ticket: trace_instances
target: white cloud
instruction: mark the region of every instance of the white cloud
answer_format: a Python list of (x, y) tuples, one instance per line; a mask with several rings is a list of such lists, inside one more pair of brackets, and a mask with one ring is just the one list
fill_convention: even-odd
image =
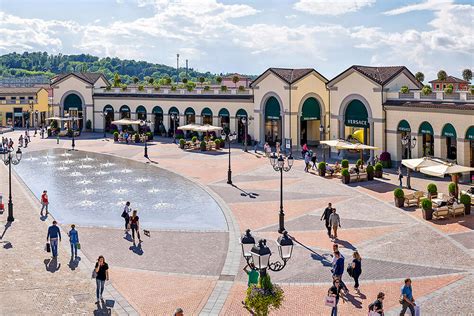
[(324, 0), (300, 0), (294, 5), (294, 9), (311, 14), (316, 15), (326, 15), (335, 16), (358, 11), (364, 7), (368, 6), (372, 6), (377, 0), (334, 0), (330, 1)]
[(391, 10), (384, 12), (385, 15), (398, 15), (416, 11), (420, 11), (431, 10), (436, 11), (443, 7), (444, 6), (453, 4), (453, 0), (424, 0), (426, 1), (415, 4), (408, 5)]

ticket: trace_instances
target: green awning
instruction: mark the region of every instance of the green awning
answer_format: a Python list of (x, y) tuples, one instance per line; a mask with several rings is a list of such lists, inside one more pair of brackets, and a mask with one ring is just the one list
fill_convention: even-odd
[(152, 111), (153, 114), (163, 114), (163, 111), (161, 107), (159, 106), (155, 106)]
[(433, 129), (430, 123), (429, 123), (425, 121), (425, 122), (422, 123), (419, 128), (419, 133), (422, 134), (427, 134), (434, 135)]
[(188, 107), (185, 111), (185, 115), (195, 115), (195, 112), (193, 108)]
[(247, 112), (243, 109), (239, 109), (236, 114), (236, 117), (247, 117)]
[(368, 114), (367, 110), (365, 106), (361, 101), (357, 100), (352, 100), (347, 107), (345, 113), (345, 125), (347, 126), (368, 128), (369, 126), (368, 118)]
[(280, 109), (280, 105), (278, 101), (275, 97), (271, 96), (266, 102), (265, 109), (265, 118), (267, 119), (274, 120), (278, 120), (281, 118)]
[(179, 110), (175, 107), (171, 107), (169, 110), (169, 114), (172, 115), (174, 114), (179, 115)]
[(401, 132), (411, 132), (411, 128), (409, 124), (406, 120), (401, 120), (399, 123), (398, 127), (398, 131)]
[(455, 129), (452, 124), (449, 123), (445, 125), (442, 132), (442, 136), (448, 137), (452, 137), (456, 138), (457, 136), (456, 130)]
[(466, 133), (466, 139), (473, 141), (474, 141), (474, 125), (472, 126), (470, 126)]
[(223, 117), (229, 117), (230, 115), (228, 110), (224, 108), (223, 108), (219, 111), (218, 116)]
[(315, 98), (311, 97), (307, 99), (306, 99), (302, 107), (301, 120), (320, 120), (321, 114), (320, 116), (321, 110), (321, 108), (319, 103)]
[(120, 112), (130, 112), (130, 108), (126, 105), (124, 105), (120, 108)]
[(103, 110), (103, 112), (109, 112), (109, 111), (113, 112), (114, 110), (112, 106), (110, 105), (106, 105)]
[(146, 115), (146, 110), (144, 106), (138, 106), (136, 110), (136, 113), (145, 113)]
[(201, 116), (212, 116), (212, 111), (208, 108), (207, 107), (203, 109), (201, 113)]
[(66, 111), (70, 109), (82, 110), (82, 101), (78, 95), (74, 94), (71, 94), (67, 96), (64, 101), (64, 110)]

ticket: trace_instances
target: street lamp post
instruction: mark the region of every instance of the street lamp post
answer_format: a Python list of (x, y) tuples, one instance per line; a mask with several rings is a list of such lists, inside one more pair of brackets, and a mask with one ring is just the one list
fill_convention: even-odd
[[(146, 132), (145, 131), (145, 136), (144, 156), (145, 158), (149, 159), (148, 154), (148, 150), (147, 146), (148, 136)], [(151, 121), (147, 120), (142, 120), (140, 123), (141, 126), (149, 126), (150, 123), (151, 125)]]
[(75, 127), (74, 125), (75, 119), (74, 115), (72, 118), (72, 149), (74, 152), (75, 148)]
[[(324, 140), (324, 128), (322, 124), (321, 124), (319, 128), (320, 134), (320, 141), (323, 140)], [(323, 153), (323, 159), (324, 163), (326, 161), (325, 156), (325, 149), (324, 144), (321, 144), (321, 148)]]
[(231, 142), (237, 138), (237, 135), (234, 133), (230, 133), (232, 132), (227, 133), (227, 135), (225, 132), (221, 133), (221, 138), (226, 142), (228, 142), (228, 149), (229, 147), (228, 154), (228, 175), (227, 184), (232, 184), (232, 180), (231, 161)]
[(13, 149), (11, 149), (3, 153), (3, 158), (4, 164), (8, 166), (9, 168), (9, 191), (8, 212), (7, 222), (12, 222), (14, 221), (13, 210), (12, 191), (11, 182), (11, 168), (12, 164), (17, 166), (20, 162), (22, 157), (22, 153), (19, 147), (14, 158), (12, 154)]
[(173, 126), (173, 142), (176, 143), (176, 123), (179, 118), (177, 114), (175, 113), (172, 114)]
[(109, 112), (105, 111), (103, 113), (103, 119), (104, 117), (103, 124), (103, 137), (106, 138), (106, 117), (108, 113)]
[(249, 119), (247, 117), (243, 117), (242, 116), (241, 121), (244, 125), (245, 126), (244, 131), (244, 151), (247, 152), (248, 152), (247, 141), (248, 129)]
[(248, 265), (253, 269), (259, 270), (261, 277), (265, 276), (267, 269), (277, 272), (283, 270), (287, 262), (291, 257), (294, 244), (292, 240), (288, 235), (287, 231), (283, 231), (281, 236), (279, 236), (276, 242), (277, 244), (279, 254), (281, 261), (270, 262), (270, 257), (272, 253), (270, 249), (267, 245), (267, 241), (264, 239), (260, 239), (256, 245), (255, 239), (252, 235), (250, 229), (247, 229), (245, 234), (241, 238), (240, 242), (242, 249), (242, 253)]
[(270, 162), (272, 166), (275, 171), (280, 172), (280, 202), (279, 225), (279, 229), (278, 231), (281, 235), (285, 230), (284, 225), (284, 221), (283, 198), (283, 171), (287, 172), (291, 170), (293, 163), (293, 158), (291, 155), (285, 158), (281, 154), (278, 158), (275, 152), (270, 157)]
[[(411, 151), (416, 147), (416, 143), (417, 141), (416, 137), (413, 137), (413, 139), (411, 139), (409, 134), (405, 135), (407, 136), (401, 137), (401, 141), (402, 145), (404, 148), (409, 150), (408, 154), (408, 158), (411, 159), (412, 158)], [(410, 168), (407, 168), (407, 188), (410, 189), (411, 189), (411, 183)]]

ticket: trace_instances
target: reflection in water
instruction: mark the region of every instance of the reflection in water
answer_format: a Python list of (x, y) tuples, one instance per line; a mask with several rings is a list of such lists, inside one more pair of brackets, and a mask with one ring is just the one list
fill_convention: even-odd
[(38, 198), (44, 190), (48, 190), (50, 204), (48, 208), (60, 224), (73, 224), (87, 226), (104, 226), (122, 228), (124, 219), (120, 216), (126, 201), (130, 201), (132, 209), (138, 209), (141, 224), (144, 229), (184, 229), (207, 230), (227, 230), (227, 226), (221, 210), (217, 203), (202, 189), (188, 180), (175, 174), (154, 166), (133, 161), (104, 155), (75, 151), (71, 153), (58, 149), (52, 149), (44, 151), (33, 152), (25, 159), (25, 163), (14, 166), (16, 172), (30, 188)]

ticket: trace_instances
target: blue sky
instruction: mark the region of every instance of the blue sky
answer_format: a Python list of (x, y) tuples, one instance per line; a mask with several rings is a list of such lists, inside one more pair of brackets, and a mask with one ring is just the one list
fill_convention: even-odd
[(67, 54), (88, 53), (102, 57), (111, 56), (175, 65), (176, 52), (189, 61), (190, 66), (203, 71), (259, 74), (269, 67), (312, 67), (330, 79), (353, 64), (368, 65), (405, 65), (414, 72), (423, 71), (429, 80), (440, 69), (444, 69), (450, 74), (460, 77), (462, 69), (474, 67), (474, 42), (474, 8), (472, 1), (460, 0), (280, 0), (276, 1), (220, 0), (62, 0), (14, 0), (0, 0), (0, 53), (31, 51), (43, 51)]

